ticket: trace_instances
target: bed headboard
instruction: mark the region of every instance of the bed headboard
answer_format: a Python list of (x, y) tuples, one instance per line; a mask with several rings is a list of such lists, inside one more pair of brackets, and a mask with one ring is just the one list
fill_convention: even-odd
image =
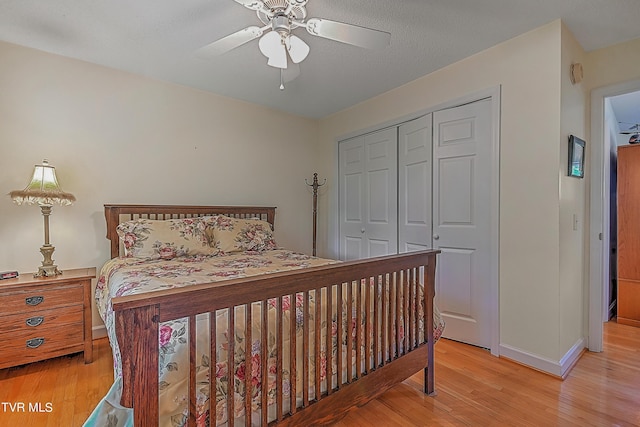
[(107, 229), (107, 237), (111, 242), (111, 259), (120, 255), (120, 240), (116, 230), (117, 226), (122, 222), (134, 219), (141, 218), (156, 220), (186, 218), (213, 215), (224, 215), (237, 218), (260, 218), (270, 223), (272, 229), (274, 228), (275, 214), (275, 207), (231, 206), (201, 206), (179, 205), (160, 205), (104, 204)]

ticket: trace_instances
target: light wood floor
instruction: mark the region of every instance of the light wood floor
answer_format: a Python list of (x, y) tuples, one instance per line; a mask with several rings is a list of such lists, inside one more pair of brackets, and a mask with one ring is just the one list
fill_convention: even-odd
[[(104, 339), (94, 340), (93, 363), (85, 365), (82, 354), (61, 357), (18, 367), (0, 370), (0, 426), (8, 426), (25, 427), (29, 426), (64, 427), (81, 426), (91, 413), (93, 409), (106, 393), (113, 383), (113, 365), (111, 351), (108, 340)], [(51, 412), (29, 412), (29, 403), (38, 403), (45, 411), (47, 402), (51, 404)], [(11, 412), (10, 406), (1, 402), (24, 403), (25, 411)]]
[[(564, 382), (506, 360), (493, 357), (487, 351), (443, 339), (436, 346), (436, 398), (422, 395), (422, 374), (418, 374), (366, 405), (352, 412), (336, 426), (614, 426), (640, 426), (640, 329), (611, 322), (605, 325), (604, 353), (585, 353)], [(94, 341), (94, 364), (84, 365), (81, 355), (59, 358), (22, 367), (0, 370), (0, 422), (0, 426), (80, 426), (113, 382), (111, 353), (107, 340)], [(51, 403), (52, 413), (13, 412), (1, 402), (30, 402)]]

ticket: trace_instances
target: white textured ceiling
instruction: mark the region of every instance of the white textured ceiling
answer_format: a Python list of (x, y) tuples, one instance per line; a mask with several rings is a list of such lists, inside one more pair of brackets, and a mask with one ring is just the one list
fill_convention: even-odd
[(380, 50), (371, 51), (312, 36), (301, 28), (295, 32), (311, 46), (311, 54), (301, 65), (301, 75), (287, 84), (286, 90), (279, 91), (279, 70), (266, 65), (255, 40), (220, 57), (202, 61), (193, 54), (197, 48), (250, 25), (260, 25), (255, 13), (230, 0), (0, 0), (0, 40), (205, 90), (312, 118), (321, 118), (422, 76), (496, 44), (560, 18), (564, 21), (585, 50), (589, 51), (640, 37), (640, 0), (327, 0), (309, 0), (307, 7), (309, 17), (319, 17), (383, 30), (392, 34), (390, 46)]

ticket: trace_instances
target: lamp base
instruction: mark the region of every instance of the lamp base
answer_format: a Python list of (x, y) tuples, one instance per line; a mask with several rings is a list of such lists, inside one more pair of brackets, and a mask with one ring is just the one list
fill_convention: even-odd
[(51, 265), (49, 266), (40, 266), (37, 273), (34, 273), (34, 277), (49, 277), (58, 275), (62, 274), (62, 270), (61, 272), (56, 265)]
[(63, 273), (59, 269), (53, 262), (52, 257), (55, 247), (49, 244), (45, 244), (40, 248), (40, 252), (41, 252), (44, 258), (42, 265), (38, 268), (38, 272), (34, 274), (34, 277), (46, 277), (55, 276)]

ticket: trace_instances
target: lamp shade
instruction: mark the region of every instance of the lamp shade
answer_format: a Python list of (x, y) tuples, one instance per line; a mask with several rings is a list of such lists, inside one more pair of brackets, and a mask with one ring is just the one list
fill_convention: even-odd
[(268, 65), (278, 68), (287, 68), (287, 56), (285, 47), (282, 40), (282, 36), (277, 32), (273, 31), (266, 34), (259, 40), (259, 46), (260, 50), (268, 59)]
[(308, 45), (304, 41), (298, 37), (294, 35), (289, 35), (287, 42), (287, 48), (290, 56), (293, 62), (297, 64), (301, 62), (306, 58), (309, 53), (310, 49)]
[(16, 190), (9, 193), (10, 196), (16, 204), (37, 204), (43, 206), (50, 206), (54, 204), (65, 205), (70, 205), (77, 199), (71, 194), (63, 191), (58, 182), (56, 177), (55, 168), (49, 164), (45, 158), (41, 165), (35, 165), (33, 175), (29, 184), (24, 190)]

